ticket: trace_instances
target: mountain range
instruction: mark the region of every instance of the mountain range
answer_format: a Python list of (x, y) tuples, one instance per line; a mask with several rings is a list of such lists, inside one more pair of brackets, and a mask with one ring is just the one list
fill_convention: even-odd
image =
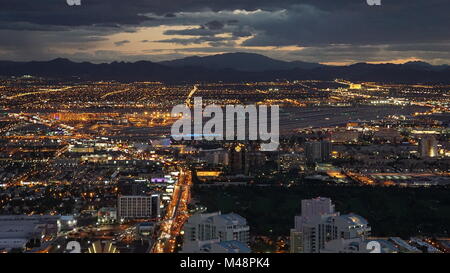
[(297, 61), (289, 62), (273, 59), (262, 55), (250, 53), (229, 53), (203, 57), (189, 57), (181, 59), (156, 63), (148, 61), (128, 62), (117, 62), (96, 64), (88, 62), (74, 62), (67, 59), (60, 58), (49, 61), (16, 62), (10, 61), (0, 61), (0, 76), (16, 76), (30, 75), (40, 77), (53, 78), (69, 80), (95, 80), (142, 81), (184, 82), (213, 81), (235, 82), (242, 81), (267, 81), (280, 79), (291, 80), (331, 80), (337, 78), (358, 81), (374, 81), (400, 83), (450, 83), (450, 66), (446, 65), (434, 66), (424, 62), (410, 62), (403, 64), (377, 64), (359, 63), (346, 66), (329, 66), (320, 64)]
[(276, 60), (263, 55), (251, 53), (239, 53), (228, 53), (210, 56), (201, 57), (197, 56), (187, 57), (186, 58), (169, 61), (160, 62), (160, 64), (172, 67), (202, 67), (210, 69), (233, 69), (248, 72), (255, 72), (279, 70), (288, 70), (297, 68), (306, 69), (311, 69), (325, 66), (317, 63), (311, 63), (299, 61), (288, 62), (279, 60)]

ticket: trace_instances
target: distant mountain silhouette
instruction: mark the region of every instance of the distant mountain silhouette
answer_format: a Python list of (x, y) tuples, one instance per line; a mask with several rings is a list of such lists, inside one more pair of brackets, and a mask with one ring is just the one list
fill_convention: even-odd
[(420, 61), (413, 61), (403, 64), (403, 65), (408, 67), (420, 70), (439, 71), (445, 70), (450, 68), (449, 65), (442, 65), (434, 66), (428, 63)]
[(309, 69), (323, 67), (321, 64), (304, 62), (300, 61), (288, 62), (273, 59), (263, 55), (251, 53), (230, 53), (208, 56), (203, 57), (195, 56), (169, 61), (159, 62), (161, 64), (173, 67), (202, 67), (212, 69), (233, 69), (241, 71), (250, 71), (255, 72), (279, 70), (288, 70), (296, 68)]
[(258, 54), (236, 53), (218, 55), (207, 57), (192, 57), (168, 62), (156, 63), (148, 61), (128, 62), (118, 62), (95, 64), (88, 62), (79, 63), (60, 58), (49, 61), (15, 62), (9, 61), (0, 61), (0, 76), (18, 76), (29, 75), (41, 77), (70, 80), (114, 80), (126, 82), (135, 81), (191, 82), (204, 81), (217, 81), (230, 82), (253, 81), (290, 80), (332, 80), (336, 78), (341, 78), (356, 81), (374, 81), (400, 83), (450, 83), (450, 69), (448, 65), (435, 66), (422, 62), (411, 62), (403, 64), (375, 64), (359, 63), (347, 66), (330, 66), (300, 62), (287, 62), (275, 60)]

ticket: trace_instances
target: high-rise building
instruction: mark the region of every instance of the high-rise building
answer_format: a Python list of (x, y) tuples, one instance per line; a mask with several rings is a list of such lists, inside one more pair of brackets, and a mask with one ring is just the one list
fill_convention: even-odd
[(258, 150), (254, 144), (245, 144), (247, 145), (239, 143), (231, 145), (229, 152), (229, 164), (231, 172), (236, 175), (240, 174), (245, 175), (251, 175), (256, 170), (263, 166), (266, 162), (266, 157), (264, 153)]
[(161, 210), (160, 212), (161, 206), (161, 198), (159, 194), (152, 194), (151, 197), (151, 212), (152, 218), (160, 218), (161, 216)]
[(145, 195), (146, 185), (142, 182), (138, 182), (133, 179), (126, 178), (122, 178), (118, 180), (118, 185), (119, 193), (122, 195), (131, 196)]
[(183, 228), (184, 232), (183, 253), (213, 252), (216, 249), (221, 249), (221, 251), (225, 251), (227, 249), (234, 249), (234, 252), (240, 252), (242, 253), (250, 251), (247, 245), (249, 241), (249, 227), (245, 218), (234, 213), (226, 214), (222, 214), (219, 212), (214, 213), (202, 214), (195, 214), (191, 216), (185, 224)]
[(154, 194), (150, 196), (120, 196), (118, 199), (118, 209), (119, 219), (135, 219), (150, 218), (152, 219), (160, 217), (160, 199), (158, 194)]
[(334, 206), (329, 198), (316, 198), (308, 200), (302, 200), (302, 215), (295, 217), (295, 228), (291, 230), (291, 252), (317, 253), (324, 249), (327, 243), (334, 240), (341, 239), (349, 240), (358, 239), (364, 240), (365, 237), (369, 235), (371, 229), (368, 225), (367, 221), (359, 215), (353, 214), (340, 215), (339, 211), (335, 213)]
[(235, 144), (237, 145), (232, 145), (230, 148), (230, 155), (229, 157), (230, 167), (233, 174), (244, 174), (245, 170), (245, 146), (242, 144)]
[(302, 247), (302, 232), (294, 228), (290, 230), (290, 253), (301, 253), (303, 248)]
[(266, 158), (264, 154), (264, 153), (257, 151), (247, 151), (245, 154), (244, 174), (246, 175), (250, 175), (254, 173), (256, 169), (257, 170), (260, 169), (266, 162)]
[(209, 164), (213, 166), (228, 166), (229, 162), (229, 155), (228, 151), (221, 149), (216, 149), (212, 150), (203, 150), (202, 152), (204, 155), (205, 161)]
[(435, 137), (433, 136), (425, 136), (420, 139), (419, 146), (419, 152), (421, 157), (425, 158), (429, 158), (436, 157), (438, 154), (437, 141)]
[(360, 216), (355, 214), (339, 215), (333, 214), (335, 215), (323, 215), (319, 217), (316, 217), (309, 222), (304, 224), (302, 234), (303, 232), (303, 252), (308, 253), (316, 253), (324, 249), (327, 242), (338, 239), (346, 239), (344, 240), (359, 239), (364, 240), (364, 238), (370, 234), (370, 228), (367, 221)]
[[(334, 214), (335, 212), (335, 207), (330, 198), (318, 197), (317, 198), (302, 200), (301, 203), (301, 212), (302, 212), (301, 216), (296, 216), (296, 219), (298, 219), (303, 222), (306, 222), (314, 217), (318, 215), (325, 215)], [(297, 226), (297, 221), (296, 224)]]
[(305, 143), (305, 154), (307, 162), (311, 163), (320, 162), (326, 162), (330, 160), (331, 159), (331, 155), (332, 149), (331, 142), (327, 141), (311, 141)]
[(321, 158), (322, 162), (327, 162), (331, 160), (332, 149), (332, 145), (330, 141), (324, 141), (326, 140), (322, 141), (321, 142)]
[(311, 162), (309, 163), (316, 162), (320, 162), (321, 160), (321, 143), (316, 141), (312, 142), (306, 142), (305, 145), (305, 154), (307, 162)]
[(291, 240), (290, 244), (292, 253), (296, 253), (303, 252), (303, 226), (307, 223), (311, 221), (315, 217), (322, 215), (331, 215), (335, 213), (335, 208), (330, 198), (316, 197), (318, 198), (303, 200), (301, 202), (301, 216), (295, 216), (295, 228), (291, 230)]

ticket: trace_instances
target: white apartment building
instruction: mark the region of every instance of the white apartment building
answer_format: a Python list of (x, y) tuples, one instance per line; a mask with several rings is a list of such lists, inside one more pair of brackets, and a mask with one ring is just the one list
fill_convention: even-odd
[(370, 228), (366, 220), (359, 215), (353, 214), (340, 215), (339, 211), (335, 213), (334, 206), (329, 198), (316, 198), (308, 200), (302, 200), (302, 216), (295, 216), (295, 228), (291, 230), (291, 252), (296, 253), (300, 252), (305, 253), (317, 253), (324, 249), (327, 243), (334, 240), (341, 239), (349, 240), (354, 239), (360, 239), (364, 240), (370, 233)]
[(295, 222), (296, 226), (300, 227), (302, 224), (302, 222), (306, 222), (314, 217), (318, 215), (326, 215), (335, 213), (335, 207), (332, 203), (331, 199), (320, 197), (316, 197), (318, 198), (302, 200), (301, 203), (301, 216), (295, 216)]
[(334, 214), (330, 215), (322, 215), (312, 219), (311, 221), (303, 225), (302, 234), (302, 252), (307, 253), (317, 253), (324, 249), (327, 242), (338, 239), (343, 239), (348, 240), (353, 239), (366, 238), (370, 233), (370, 228), (366, 220), (360, 216), (355, 214), (339, 215)]
[[(184, 226), (184, 235), (183, 252), (187, 253), (206, 252), (219, 248), (221, 246), (212, 247), (211, 244), (220, 244), (224, 246), (223, 242), (239, 242), (243, 244), (235, 243), (231, 245), (238, 246), (247, 245), (249, 241), (249, 228), (246, 219), (234, 213), (226, 214), (222, 214), (219, 212), (216, 213), (196, 214), (190, 217)], [(236, 247), (234, 248), (234, 252), (242, 250), (243, 251), (247, 251), (248, 249)]]

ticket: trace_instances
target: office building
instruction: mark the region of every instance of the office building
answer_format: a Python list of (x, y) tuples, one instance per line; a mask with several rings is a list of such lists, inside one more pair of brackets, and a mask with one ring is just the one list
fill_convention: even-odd
[(160, 218), (161, 216), (161, 196), (158, 194), (155, 194), (151, 195), (151, 212), (152, 218)]
[(158, 194), (154, 194), (150, 196), (120, 196), (118, 199), (118, 209), (119, 219), (123, 220), (128, 219), (145, 219), (143, 218), (155, 219), (160, 217), (160, 198)]
[(146, 189), (146, 185), (144, 182), (140, 181), (135, 181), (134, 179), (126, 178), (120, 178), (118, 182), (118, 187), (120, 195), (131, 196), (145, 195)]

